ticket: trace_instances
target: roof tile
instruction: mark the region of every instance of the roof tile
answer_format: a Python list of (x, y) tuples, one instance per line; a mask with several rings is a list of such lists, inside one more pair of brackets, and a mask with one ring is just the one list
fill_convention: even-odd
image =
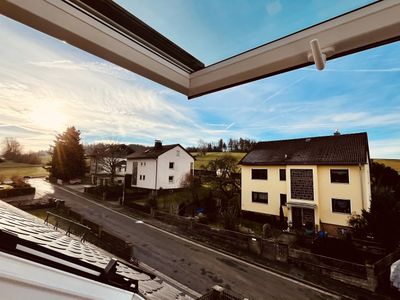
[[(88, 242), (82, 243), (77, 237), (65, 235), (65, 232), (61, 230), (56, 230), (50, 225), (43, 224), (43, 220), (18, 209), (0, 200), (0, 230), (7, 231), (16, 234), (19, 238), (31, 241), (37, 244), (71, 257), (77, 258), (88, 263), (101, 268), (105, 267), (113, 256), (107, 252)], [(147, 299), (179, 299), (181, 292), (158, 278), (151, 279), (149, 275), (140, 272), (123, 264), (118, 262), (117, 265), (117, 273), (125, 277), (139, 281), (139, 291)], [(156, 297), (150, 296), (156, 293)]]
[(326, 164), (352, 164), (367, 163), (368, 158), (367, 153), (369, 154), (367, 133), (363, 133), (347, 134), (317, 137), (313, 137), (296, 139), (261, 142), (257, 143), (254, 150), (249, 153), (238, 163), (242, 165), (268, 165), (275, 164), (279, 165)]

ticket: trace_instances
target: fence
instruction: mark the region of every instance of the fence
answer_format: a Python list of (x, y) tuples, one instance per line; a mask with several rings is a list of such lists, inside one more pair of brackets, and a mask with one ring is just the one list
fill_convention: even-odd
[(392, 263), (400, 259), (400, 249), (398, 249), (384, 257), (373, 265), (374, 273), (376, 277), (376, 286), (378, 286), (382, 288), (388, 288), (390, 285), (390, 267)]
[(0, 198), (4, 198), (15, 197), (19, 196), (30, 195), (35, 194), (35, 188), (33, 187), (25, 187), (21, 188), (17, 188), (7, 189), (0, 190)]
[(199, 240), (205, 240), (213, 242), (218, 244), (224, 247), (231, 248), (239, 250), (245, 250), (249, 249), (249, 241), (256, 236), (244, 234), (237, 232), (219, 228), (212, 227), (205, 224), (202, 224), (191, 218), (174, 215), (159, 211), (154, 211), (154, 217), (159, 220), (175, 226), (182, 231), (190, 232), (191, 236), (192, 236)]
[(131, 201), (127, 201), (123, 204), (126, 206), (133, 209), (147, 214), (151, 214), (151, 208), (149, 206), (141, 205)]
[[(212, 227), (198, 222), (194, 219), (171, 214), (154, 210), (153, 214), (155, 218), (168, 224), (175, 226), (177, 230), (190, 236), (195, 239), (212, 245), (230, 252), (240, 255), (244, 253), (263, 257), (270, 260), (290, 263), (325, 275), (336, 280), (373, 291), (377, 289), (378, 285), (386, 285), (389, 277), (387, 275), (391, 263), (398, 257), (400, 258), (400, 250), (371, 265), (350, 262), (296, 249), (292, 246), (293, 235), (280, 240), (270, 239), (264, 239), (258, 236)], [(203, 299), (220, 299), (218, 298), (200, 298)]]
[(84, 190), (85, 193), (88, 193), (95, 197), (99, 199), (106, 200), (113, 200), (122, 197), (123, 193), (123, 187), (121, 186), (96, 186), (94, 187), (85, 187)]
[[(104, 230), (102, 226), (86, 218), (82, 215), (72, 210), (68, 207), (62, 208), (64, 209), (57, 210), (57, 213), (64, 217), (74, 220), (88, 227), (91, 229), (91, 234), (86, 235), (86, 240), (115, 255), (124, 259), (129, 260), (133, 257), (133, 245), (130, 243), (110, 232)], [(59, 227), (65, 230), (68, 230), (68, 224), (59, 223)], [(54, 225), (55, 221), (47, 220)]]
[(331, 272), (333, 271), (347, 275), (352, 276), (359, 278), (366, 279), (367, 277), (367, 272), (365, 264), (358, 264), (316, 254), (299, 250), (297, 249), (289, 248), (288, 253), (288, 258), (291, 262), (314, 269), (318, 269), (322, 271), (327, 271)]

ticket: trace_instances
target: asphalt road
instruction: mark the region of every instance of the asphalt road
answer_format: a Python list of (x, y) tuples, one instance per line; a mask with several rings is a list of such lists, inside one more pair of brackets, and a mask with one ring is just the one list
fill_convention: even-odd
[(91, 201), (85, 200), (82, 196), (74, 194), (60, 187), (51, 185), (42, 179), (32, 179), (31, 184), (36, 187), (36, 197), (53, 196), (66, 200), (66, 204), (89, 219), (95, 221), (106, 229), (114, 232), (133, 243), (136, 257), (147, 265), (172, 278), (178, 282), (202, 294), (216, 284), (224, 286), (250, 299), (338, 299), (335, 296), (285, 277), (278, 275), (197, 244), (164, 232), (137, 220), (113, 211)]

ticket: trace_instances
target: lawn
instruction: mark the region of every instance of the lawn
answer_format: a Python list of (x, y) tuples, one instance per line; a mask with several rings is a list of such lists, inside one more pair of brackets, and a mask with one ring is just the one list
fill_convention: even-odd
[(207, 166), (209, 162), (218, 158), (224, 155), (230, 155), (234, 156), (237, 160), (238, 161), (246, 155), (246, 153), (234, 152), (207, 152), (204, 156), (199, 154), (200, 153), (194, 152), (196, 153), (190, 153), (196, 158), (195, 165), (195, 169), (198, 170), (202, 168), (202, 166)]
[(385, 165), (385, 166), (393, 168), (395, 170), (400, 173), (400, 159), (372, 159), (374, 163), (375, 162), (380, 163)]
[(17, 163), (10, 161), (6, 161), (2, 163), (0, 163), (0, 176), (3, 175), (7, 178), (10, 178), (15, 175), (23, 177), (23, 176), (40, 177), (44, 176), (48, 176), (48, 172), (41, 166), (43, 165), (34, 165), (22, 163)]

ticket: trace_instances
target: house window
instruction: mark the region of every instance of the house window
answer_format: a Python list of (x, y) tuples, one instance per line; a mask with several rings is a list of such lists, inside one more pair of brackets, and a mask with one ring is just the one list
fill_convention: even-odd
[(145, 180), (145, 175), (143, 175), (142, 180)]
[(287, 195), (285, 194), (280, 194), (280, 205), (282, 206), (286, 206), (287, 202)]
[(174, 177), (175, 176), (169, 176), (168, 181), (170, 182), (168, 183), (173, 183)]
[(349, 174), (347, 169), (331, 169), (330, 172), (331, 179), (331, 183), (349, 183)]
[(252, 179), (256, 179), (267, 180), (268, 176), (268, 170), (266, 169), (252, 169)]
[(286, 181), (286, 169), (280, 169), (279, 172), (280, 181)]
[(142, 180), (142, 175), (140, 175), (139, 180)]
[(174, 169), (174, 162), (169, 162), (169, 169)]
[(332, 202), (332, 211), (334, 212), (350, 214), (351, 213), (351, 209), (350, 200), (344, 199), (334, 199), (333, 197)]
[(268, 204), (268, 193), (256, 192), (252, 192), (252, 202), (263, 203)]
[(179, 158), (180, 154), (180, 150), (176, 150), (176, 156), (178, 156)]

